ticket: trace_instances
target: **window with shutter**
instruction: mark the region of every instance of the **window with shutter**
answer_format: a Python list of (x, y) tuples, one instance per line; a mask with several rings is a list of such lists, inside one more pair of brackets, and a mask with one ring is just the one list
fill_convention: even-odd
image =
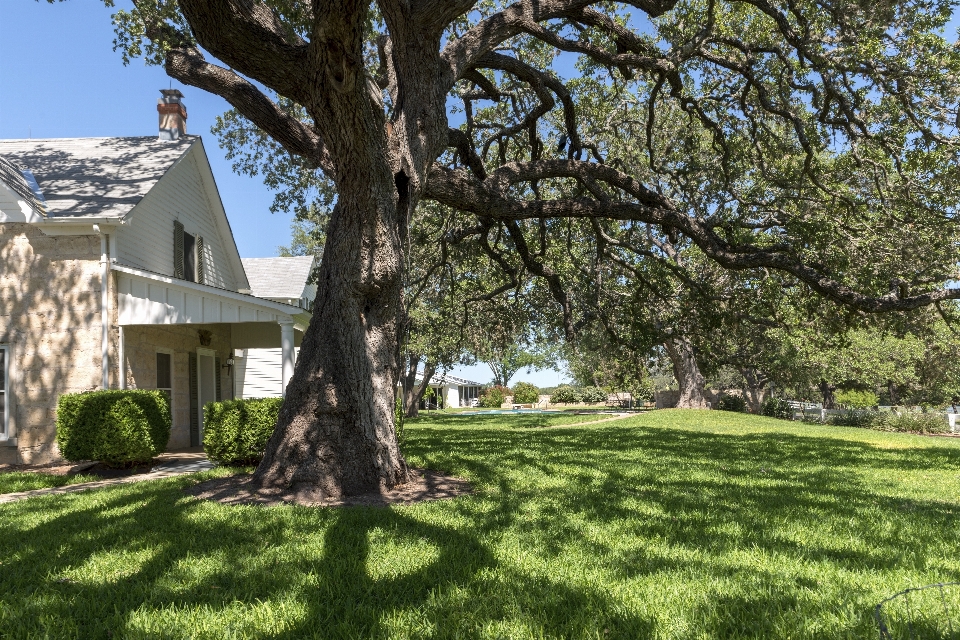
[(196, 266), (197, 262), (196, 257), (196, 237), (188, 233), (184, 233), (184, 279), (191, 282), (196, 282), (197, 271)]
[(197, 236), (196, 241), (196, 266), (197, 282), (201, 284), (205, 284), (204, 259), (204, 242), (202, 236)]
[(185, 268), (184, 267), (184, 226), (178, 221), (174, 221), (174, 258), (173, 262), (174, 266), (174, 277), (180, 279), (184, 279)]

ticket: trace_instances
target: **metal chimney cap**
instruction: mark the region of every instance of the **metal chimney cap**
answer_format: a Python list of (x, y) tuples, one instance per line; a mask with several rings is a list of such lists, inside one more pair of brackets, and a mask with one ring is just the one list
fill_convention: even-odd
[(161, 89), (160, 91), (164, 98), (174, 98), (179, 99), (184, 97), (182, 93), (177, 89)]

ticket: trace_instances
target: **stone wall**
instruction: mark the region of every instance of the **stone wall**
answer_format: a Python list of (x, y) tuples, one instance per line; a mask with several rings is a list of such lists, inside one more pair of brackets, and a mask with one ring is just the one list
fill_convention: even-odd
[[(211, 343), (203, 348), (215, 351), (222, 365), (231, 354), (231, 326), (227, 324), (130, 326), (124, 328), (127, 388), (155, 389), (157, 384), (156, 353), (165, 351), (173, 353), (173, 389), (172, 406), (173, 422), (168, 449), (176, 449), (190, 447), (189, 434), (190, 414), (188, 361), (190, 352), (196, 352), (201, 345), (198, 331), (205, 330), (211, 332)], [(222, 399), (233, 398), (232, 370), (220, 368)]]
[(56, 403), (61, 394), (100, 388), (101, 378), (100, 301), (100, 236), (46, 236), (36, 226), (19, 223), (0, 223), (0, 343), (10, 346), (10, 430), (16, 441), (16, 447), (0, 444), (0, 462), (44, 463), (60, 458), (55, 441)]

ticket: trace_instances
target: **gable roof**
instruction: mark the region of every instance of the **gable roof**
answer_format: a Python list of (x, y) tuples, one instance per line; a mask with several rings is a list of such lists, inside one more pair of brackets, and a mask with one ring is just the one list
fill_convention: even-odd
[(15, 195), (21, 198), (40, 215), (45, 214), (46, 206), (42, 194), (35, 188), (37, 184), (31, 182), (19, 167), (0, 155), (0, 181), (13, 191)]
[(73, 218), (123, 218), (184, 155), (200, 136), (185, 136), (173, 141), (161, 141), (155, 136), (148, 137), (37, 139), (0, 140), (0, 155), (33, 174), (45, 199), (47, 216)]
[(314, 265), (315, 260), (314, 256), (297, 256), (293, 257), (257, 258), (240, 258), (250, 284), (251, 294), (257, 297), (264, 298), (298, 299), (302, 297)]

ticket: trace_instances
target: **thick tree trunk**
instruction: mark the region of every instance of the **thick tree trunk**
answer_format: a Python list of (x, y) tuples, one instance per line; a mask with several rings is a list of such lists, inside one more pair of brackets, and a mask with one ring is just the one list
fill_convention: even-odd
[(406, 224), (403, 192), (382, 165), (371, 162), (365, 172), (341, 181), (320, 268), (316, 304), (279, 417), (278, 425), (267, 446), (265, 456), (253, 477), (259, 486), (318, 492), (326, 497), (364, 493), (405, 483), (408, 471), (397, 445), (394, 420), (395, 392), (399, 378), (399, 350), (398, 331), (402, 290), (400, 227)]
[(688, 339), (683, 337), (667, 339), (664, 345), (672, 364), (674, 375), (678, 383), (680, 393), (677, 408), (693, 408), (704, 409), (708, 407), (704, 388), (705, 380), (699, 368), (692, 345)]
[(818, 386), (822, 396), (823, 409), (835, 409), (836, 403), (834, 393), (836, 389), (835, 385), (830, 385), (827, 381), (822, 379)]
[(768, 380), (755, 369), (751, 368), (743, 368), (739, 370), (745, 381), (744, 392), (744, 397), (751, 413), (755, 414), (759, 414), (764, 400), (765, 388)]
[(897, 386), (892, 380), (888, 380), (888, 391), (890, 398), (890, 405), (898, 405), (900, 400), (898, 392)]

